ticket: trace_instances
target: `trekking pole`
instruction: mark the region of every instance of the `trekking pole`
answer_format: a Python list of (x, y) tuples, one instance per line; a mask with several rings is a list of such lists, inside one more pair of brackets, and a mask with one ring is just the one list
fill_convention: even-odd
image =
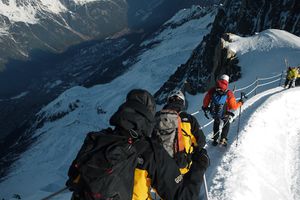
[(203, 177), (205, 192), (206, 200), (209, 200), (208, 191), (207, 182), (206, 181), (206, 177), (204, 173)]
[(65, 187), (58, 191), (48, 196), (41, 199), (42, 200), (48, 200), (55, 196), (56, 196), (61, 193), (68, 189), (67, 185), (66, 187)]
[[(257, 90), (259, 83), (258, 77), (256, 77), (256, 81), (254, 82), (256, 82), (255, 87), (255, 94), (254, 95), (258, 94), (257, 93)], [(242, 97), (242, 93), (243, 93), (242, 91), (241, 95)]]
[[(238, 137), (240, 129), (241, 114), (242, 112), (241, 113), (242, 109), (241, 111), (242, 107), (242, 104), (239, 109), (239, 116), (238, 123), (237, 134), (237, 138), (236, 147), (238, 144)], [(246, 98), (247, 100), (246, 94), (243, 92), (241, 92), (241, 98), (239, 99), (243, 100), (243, 98)]]
[(205, 117), (208, 119), (210, 119), (207, 113), (208, 112), (204, 112)]

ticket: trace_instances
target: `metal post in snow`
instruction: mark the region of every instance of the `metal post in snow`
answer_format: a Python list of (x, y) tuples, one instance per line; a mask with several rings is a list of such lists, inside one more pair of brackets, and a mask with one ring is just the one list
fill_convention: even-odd
[(288, 68), (288, 61), (286, 57), (285, 59), (286, 71)]
[(279, 86), (281, 86), (283, 78), (284, 71), (282, 71), (281, 76), (279, 83)]

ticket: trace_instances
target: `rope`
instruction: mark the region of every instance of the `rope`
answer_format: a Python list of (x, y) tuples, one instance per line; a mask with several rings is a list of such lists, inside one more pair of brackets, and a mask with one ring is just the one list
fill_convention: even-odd
[(261, 80), (262, 81), (272, 79), (278, 77), (282, 75), (282, 73), (275, 75), (271, 77), (262, 78), (258, 78), (257, 80)]
[(201, 111), (197, 111), (193, 113), (190, 115), (195, 115), (199, 113)]
[(278, 79), (277, 79), (273, 81), (262, 84), (258, 85), (258, 87), (259, 87), (271, 84), (280, 80), (282, 79), (280, 78)]
[(241, 91), (247, 89), (252, 86), (258, 81), (256, 79), (254, 82), (249, 85), (239, 89), (236, 89), (235, 92)]
[(210, 122), (199, 128), (202, 129), (208, 126), (215, 121), (213, 120), (210, 121)]
[[(246, 96), (248, 96), (253, 92), (260, 86), (258, 85), (254, 87), (251, 91), (246, 94)], [(239, 97), (239, 99), (240, 99), (240, 98)]]
[(246, 89), (247, 89), (252, 86), (258, 81), (262, 81), (272, 79), (278, 77), (282, 75), (282, 73), (278, 74), (274, 76), (265, 78), (258, 78), (253, 82), (251, 84), (241, 88), (235, 90), (235, 92), (242, 91)]

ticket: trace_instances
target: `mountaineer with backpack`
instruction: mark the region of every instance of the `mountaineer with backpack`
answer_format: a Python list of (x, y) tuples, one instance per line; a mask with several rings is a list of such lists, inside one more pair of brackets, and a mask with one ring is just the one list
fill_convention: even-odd
[[(195, 149), (198, 150), (203, 148), (206, 142), (205, 136), (203, 132), (199, 127), (199, 125), (195, 117), (183, 111), (185, 107), (185, 99), (184, 94), (180, 91), (175, 91), (168, 96), (167, 103), (161, 111), (157, 112), (155, 116), (156, 122), (153, 135), (153, 140), (155, 140), (162, 145), (165, 150), (166, 150), (170, 157), (174, 159), (181, 172), (183, 175), (187, 173), (191, 167), (192, 163), (192, 154), (194, 153)], [(143, 199), (152, 199), (149, 192), (150, 188), (150, 184), (148, 189), (147, 187), (143, 190), (139, 190), (136, 194), (136, 200)], [(151, 181), (146, 173), (145, 175), (138, 177), (141, 179), (140, 182), (144, 182)]]
[(155, 132), (158, 139), (169, 154), (169, 155), (175, 159), (179, 167), (182, 174), (187, 173), (191, 164), (191, 156), (195, 148), (203, 148), (206, 143), (206, 138), (198, 123), (196, 118), (184, 111), (185, 105), (185, 97), (183, 93), (179, 90), (174, 92), (173, 92), (168, 96), (167, 103), (163, 108), (163, 109), (156, 114), (156, 123)]
[[(135, 194), (140, 191), (150, 186), (155, 189), (160, 196), (164, 199), (191, 200), (198, 199), (202, 182), (202, 177), (209, 164), (209, 159), (205, 149), (196, 148), (192, 158), (193, 163), (188, 173), (183, 177), (176, 163), (168, 154), (160, 144), (151, 138), (155, 123), (154, 117), (156, 104), (153, 97), (149, 92), (140, 89), (136, 89), (128, 92), (126, 100), (112, 116), (109, 123), (116, 128), (112, 129), (105, 129), (99, 132), (93, 132), (88, 134), (85, 141), (70, 168), (68, 173), (69, 179), (66, 184), (73, 193), (72, 200), (125, 200), (138, 199)], [(146, 174), (150, 181), (144, 182), (139, 177)]]
[(210, 89), (205, 96), (203, 102), (202, 110), (203, 110), (206, 117), (209, 112), (214, 119), (213, 132), (214, 132), (212, 145), (216, 146), (218, 143), (218, 139), (221, 131), (221, 137), (219, 141), (220, 144), (226, 146), (227, 144), (227, 136), (229, 131), (230, 125), (230, 120), (233, 116), (233, 113), (229, 110), (235, 110), (239, 108), (243, 103), (242, 99), (237, 102), (234, 95), (232, 91), (228, 89), (229, 79), (229, 75), (223, 74), (216, 83), (216, 86)]

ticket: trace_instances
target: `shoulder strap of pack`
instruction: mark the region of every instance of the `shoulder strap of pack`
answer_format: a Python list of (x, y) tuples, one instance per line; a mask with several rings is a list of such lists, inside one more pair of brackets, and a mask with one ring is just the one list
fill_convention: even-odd
[(181, 119), (178, 113), (177, 112), (178, 118), (177, 116), (178, 120), (178, 146), (179, 152), (184, 151), (184, 146), (183, 135), (181, 125)]
[(177, 139), (178, 141), (176, 147), (177, 149), (176, 150), (180, 152), (180, 151), (184, 151), (184, 142), (182, 130), (181, 125), (181, 120), (180, 115), (179, 117), (180, 111), (179, 113), (174, 110), (168, 109), (164, 109), (160, 111), (164, 113), (170, 112), (168, 113), (176, 114), (177, 116), (177, 122), (178, 126), (177, 135)]
[[(230, 89), (226, 89), (223, 93), (224, 96), (226, 93), (226, 96), (228, 92), (229, 90)], [(213, 94), (216, 93), (218, 93), (218, 91), (219, 91), (216, 87), (213, 92)], [(219, 93), (219, 94), (220, 94), (221, 93)]]

